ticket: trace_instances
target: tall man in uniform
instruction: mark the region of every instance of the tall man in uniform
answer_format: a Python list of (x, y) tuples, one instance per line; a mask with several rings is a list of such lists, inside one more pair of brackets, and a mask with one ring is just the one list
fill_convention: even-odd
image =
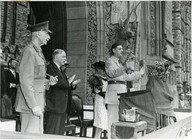
[[(28, 27), (28, 28), (32, 33), (32, 39), (30, 43), (25, 47), (21, 58), (19, 69), (19, 75), (20, 85), (18, 89), (16, 101), (15, 106), (17, 112), (20, 112), (21, 122), (21, 132), (39, 133), (43, 133), (43, 115), (45, 104), (45, 97), (46, 75), (46, 61), (42, 52), (41, 46), (46, 45), (48, 41), (50, 38), (49, 33), (52, 33), (51, 32), (48, 28), (48, 21), (40, 23)], [(53, 85), (57, 83), (57, 77), (55, 77), (51, 76), (49, 80), (49, 85)]]
[(108, 85), (106, 94), (105, 99), (105, 104), (107, 104), (108, 116), (108, 136), (109, 140), (111, 137), (112, 139), (111, 128), (112, 123), (120, 121), (119, 120), (119, 98), (117, 94), (127, 92), (127, 88), (126, 81), (131, 81), (140, 79), (145, 72), (145, 65), (138, 71), (134, 72), (130, 74), (127, 74), (126, 71), (130, 66), (129, 63), (125, 63), (124, 65), (119, 62), (120, 58), (121, 58), (123, 53), (123, 49), (122, 45), (116, 43), (112, 45), (110, 50), (111, 56), (106, 60), (105, 65), (106, 63), (105, 68), (107, 75)]

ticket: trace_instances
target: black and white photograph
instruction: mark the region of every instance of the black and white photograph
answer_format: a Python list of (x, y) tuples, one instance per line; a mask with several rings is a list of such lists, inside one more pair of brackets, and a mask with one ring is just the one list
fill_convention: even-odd
[(110, 1), (104, 0), (89, 1), (73, 0), (42, 1), (34, 0), (9, 0), (0, 2), (0, 71), (1, 87), (0, 96), (0, 139), (188, 139), (192, 138), (192, 104), (192, 61), (191, 28), (191, 1), (168, 1), (144, 1), (124, 0), (120, 1), (114, 0)]

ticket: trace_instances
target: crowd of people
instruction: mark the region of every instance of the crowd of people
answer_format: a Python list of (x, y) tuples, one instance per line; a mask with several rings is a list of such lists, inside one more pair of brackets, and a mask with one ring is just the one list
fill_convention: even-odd
[[(41, 46), (46, 45), (50, 38), (51, 31), (48, 28), (50, 22), (42, 22), (28, 27), (32, 35), (31, 41), (24, 49), (21, 55), (21, 58), (18, 65), (19, 74), (15, 71), (18, 62), (11, 58), (8, 63), (8, 70), (4, 72), (2, 67), (1, 70), (1, 100), (8, 98), (11, 105), (8, 114), (3, 113), (3, 109), (7, 111), (7, 106), (2, 103), (1, 110), (1, 117), (11, 116), (12, 112), (20, 114), (21, 132), (54, 134), (63, 135), (65, 126), (67, 110), (69, 107), (72, 92), (81, 80), (74, 80), (74, 75), (70, 78), (66, 75), (67, 57), (65, 51), (61, 49), (56, 49), (52, 54), (52, 60), (46, 67), (46, 61), (42, 52)], [(138, 70), (133, 70), (132, 59), (126, 59), (124, 62), (120, 61), (123, 56), (123, 48), (121, 44), (116, 43), (111, 46), (110, 53), (110, 57), (105, 62), (101, 61), (93, 64), (91, 68), (95, 69), (95, 73), (89, 78), (89, 84), (92, 89), (92, 94), (94, 94), (94, 125), (96, 128), (95, 138), (100, 138), (102, 130), (108, 131), (108, 138), (111, 138), (111, 126), (113, 122), (119, 121), (119, 98), (118, 93), (128, 92), (127, 82), (141, 79), (145, 72), (145, 63), (142, 64)], [(44, 122), (44, 114), (46, 111), (46, 119)], [(45, 121), (47, 125), (43, 125)], [(2, 56), (2, 49), (1, 54)]]

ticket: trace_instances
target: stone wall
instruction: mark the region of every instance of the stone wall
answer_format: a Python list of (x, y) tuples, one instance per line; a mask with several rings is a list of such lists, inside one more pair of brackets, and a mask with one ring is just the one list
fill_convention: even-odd
[(187, 2), (173, 1), (173, 12), (172, 16), (173, 21), (172, 26), (173, 24), (173, 42), (175, 46), (175, 58), (177, 61), (178, 62), (176, 66), (177, 70), (177, 83), (178, 91), (179, 93), (183, 91), (183, 81), (187, 81), (188, 85), (191, 86), (191, 57), (190, 59), (191, 51), (191, 3), (186, 1)]
[[(89, 96), (90, 90), (87, 84), (87, 78), (94, 72), (91, 68), (91, 64), (97, 61), (103, 60), (107, 57), (108, 51), (111, 46), (117, 39), (116, 28), (118, 24), (111, 24), (110, 18), (112, 1), (108, 1), (96, 2), (92, 1), (82, 2), (73, 1), (71, 2), (66, 2), (67, 14), (67, 53), (69, 62), (71, 66), (68, 71), (69, 75), (76, 73), (78, 79), (79, 77), (82, 81), (75, 92), (83, 97), (84, 101), (89, 104)], [(175, 46), (175, 50), (174, 57), (177, 61), (177, 73), (176, 73), (178, 92), (182, 92), (182, 87), (183, 81), (187, 81), (189, 86), (191, 86), (191, 11), (191, 1), (172, 1), (172, 25), (173, 43)], [(0, 30), (1, 34), (1, 46), (3, 47), (8, 46), (11, 52), (9, 54), (12, 58), (17, 44), (21, 51), (30, 39), (30, 33), (26, 30), (29, 11), (28, 2), (0, 2), (1, 20), (1, 26)], [(142, 58), (154, 55), (160, 58), (161, 48), (160, 40), (157, 39), (157, 35), (160, 36), (161, 30), (156, 31), (160, 26), (157, 21), (161, 20), (159, 15), (160, 8), (159, 3), (153, 2), (145, 2), (143, 10), (145, 14), (141, 13), (141, 38), (142, 47), (141, 52)], [(160, 46), (155, 48), (158, 44)]]
[[(3, 49), (7, 46), (10, 50), (9, 56), (11, 57), (15, 57), (14, 55), (15, 49), (17, 45), (21, 52), (22, 48), (23, 49), (30, 39), (30, 35), (28, 31), (26, 30), (27, 24), (27, 16), (29, 12), (28, 3), (26, 2), (1, 2), (1, 45)], [(16, 55), (16, 59), (19, 59), (18, 55), (17, 57)], [(14, 15), (15, 13), (15, 17)]]
[(87, 79), (87, 46), (88, 42), (87, 35), (87, 15), (86, 2), (84, 1), (68, 1), (67, 3), (66, 1), (67, 21), (67, 56), (68, 62), (71, 66), (67, 69), (67, 73), (70, 77), (74, 74), (76, 74), (76, 79), (81, 79), (81, 81), (78, 85), (76, 90), (72, 93), (77, 94), (83, 98), (84, 103), (86, 103), (86, 99)]

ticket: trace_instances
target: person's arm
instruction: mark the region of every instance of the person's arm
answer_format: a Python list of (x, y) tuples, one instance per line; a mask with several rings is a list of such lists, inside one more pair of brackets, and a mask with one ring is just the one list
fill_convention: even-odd
[(76, 89), (77, 85), (77, 84), (81, 82), (81, 79), (76, 80), (72, 81), (73, 82), (69, 85), (71, 85), (71, 89), (73, 90)]
[(111, 60), (107, 60), (105, 63), (105, 70), (107, 74), (110, 78), (114, 78), (122, 75), (125, 73), (125, 67), (123, 66), (118, 68), (114, 68), (113, 64)]
[(78, 85), (74, 85), (72, 82), (70, 85), (71, 90), (75, 90), (77, 86)]
[(57, 83), (54, 85), (49, 85), (52, 87), (69, 89), (70, 87), (69, 82), (66, 80), (62, 79), (61, 75), (60, 77), (58, 72), (57, 74), (54, 70), (52, 65), (48, 65), (47, 68), (47, 74), (52, 75), (50, 76), (56, 77), (56, 75), (58, 80)]
[[(138, 71), (136, 71), (130, 74), (124, 73), (123, 76), (125, 81), (132, 81), (141, 79), (142, 77), (145, 73), (145, 65), (143, 65), (143, 67)], [(127, 68), (129, 67), (127, 66), (126, 66)]]
[(132, 81), (141, 79), (142, 75), (139, 71), (135, 72), (132, 72), (134, 73), (128, 74), (124, 73), (123, 76), (124, 80), (127, 81)]
[(35, 63), (35, 57), (31, 50), (28, 48), (26, 48), (23, 54), (23, 56), (20, 65), (20, 72), (19, 77), (21, 90), (23, 94), (27, 104), (30, 109), (32, 109), (38, 106), (38, 105), (35, 98), (34, 94), (34, 79)]

